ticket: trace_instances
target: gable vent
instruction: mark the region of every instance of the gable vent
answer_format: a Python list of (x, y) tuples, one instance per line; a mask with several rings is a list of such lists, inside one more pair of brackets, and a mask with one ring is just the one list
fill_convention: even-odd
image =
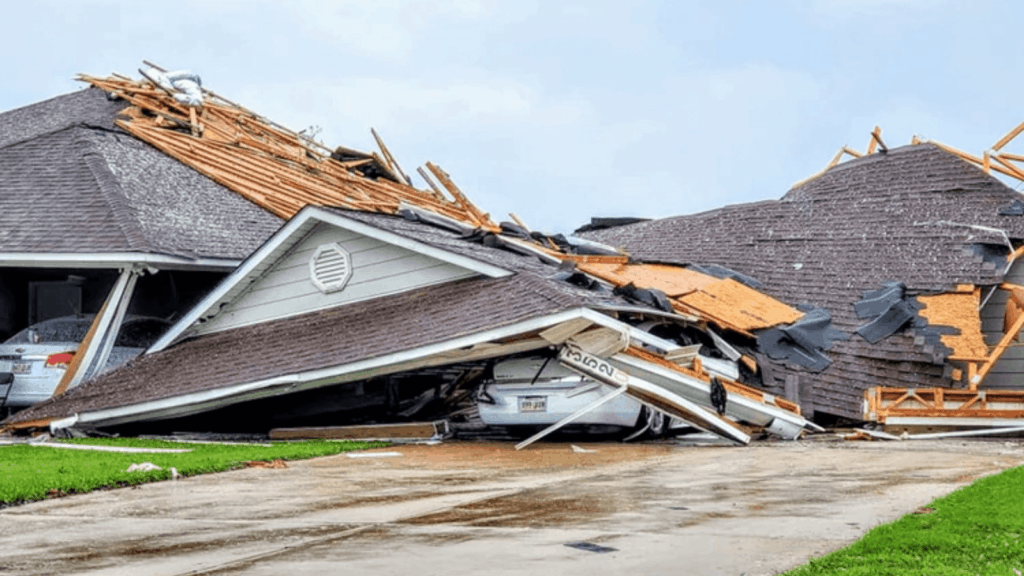
[(315, 251), (309, 262), (310, 276), (312, 283), (321, 291), (325, 293), (332, 293), (343, 289), (352, 275), (351, 256), (337, 242), (320, 245)]

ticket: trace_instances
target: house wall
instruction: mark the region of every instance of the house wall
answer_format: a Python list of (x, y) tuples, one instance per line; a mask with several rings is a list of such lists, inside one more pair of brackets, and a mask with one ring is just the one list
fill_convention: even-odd
[[(421, 287), (476, 276), (475, 272), (416, 252), (330, 225), (321, 223), (230, 304), (225, 307), (216, 317), (197, 327), (194, 333), (203, 334), (264, 322), (410, 290)], [(310, 280), (309, 261), (317, 247), (328, 242), (338, 242), (351, 256), (352, 276), (342, 291), (323, 294)]]
[[(982, 384), (982, 388), (993, 389), (1024, 389), (1024, 343), (1013, 342), (993, 368)], [(997, 289), (981, 312), (982, 328), (987, 343), (992, 346), (998, 343), (1003, 335), (1003, 320), (1008, 294), (1005, 290)], [(1024, 285), (1024, 260), (1014, 263), (1004, 280), (1009, 283)], [(989, 288), (985, 288), (982, 293), (983, 298), (988, 295)]]

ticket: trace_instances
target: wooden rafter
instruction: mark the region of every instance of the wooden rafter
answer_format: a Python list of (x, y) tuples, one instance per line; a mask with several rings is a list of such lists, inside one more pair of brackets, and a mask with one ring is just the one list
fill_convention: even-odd
[[(403, 202), (456, 220), (493, 230), (500, 228), (467, 199), (443, 171), (431, 164), (431, 170), (452, 194), (452, 199), (445, 198), (428, 178), (429, 191), (419, 190), (408, 184), (408, 179), (378, 135), (374, 132), (384, 158), (362, 153), (363, 158), (341, 161), (332, 157), (330, 150), (309, 138), (283, 127), (205, 89), (206, 100), (200, 108), (183, 105), (161, 88), (148, 81), (135, 81), (119, 77), (99, 78), (83, 75), (79, 78), (132, 104), (116, 120), (118, 126), (219, 183), (286, 220), (307, 205), (333, 206), (372, 212), (395, 213)], [(374, 177), (368, 172), (373, 164), (385, 177)]]
[[(973, 155), (948, 145), (934, 141), (922, 139), (916, 135), (912, 137), (911, 144), (930, 143), (979, 167), (987, 173), (995, 172), (1024, 182), (1024, 168), (1015, 165), (1010, 162), (1024, 162), (1024, 155), (1001, 151), (1004, 147), (1024, 132), (1024, 122), (1014, 128), (993, 145), (991, 149), (985, 151), (979, 156)], [(860, 153), (845, 146), (838, 151), (829, 162), (824, 169), (794, 184), (791, 188), (796, 188), (816, 179), (841, 162), (844, 156), (848, 155), (855, 158), (876, 153), (876, 151), (887, 152), (887, 148), (881, 137), (881, 128), (877, 125), (872, 132), (865, 154)]]

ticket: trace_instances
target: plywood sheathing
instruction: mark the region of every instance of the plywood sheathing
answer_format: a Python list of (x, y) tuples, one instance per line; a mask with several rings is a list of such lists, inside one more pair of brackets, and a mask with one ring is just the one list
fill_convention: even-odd
[(802, 317), (803, 313), (781, 302), (731, 279), (721, 279), (679, 266), (648, 264), (585, 263), (576, 265), (578, 269), (617, 286), (632, 284), (638, 287), (661, 290), (669, 297), (678, 311), (705, 319), (723, 328), (747, 334), (752, 331), (794, 322)]
[(624, 286), (631, 283), (642, 288), (652, 288), (660, 290), (671, 298), (677, 298), (718, 282), (718, 278), (677, 266), (645, 264), (639, 265), (627, 265), (612, 263), (582, 263), (577, 265), (578, 269), (617, 286)]
[(803, 317), (803, 313), (775, 299), (732, 279), (724, 279), (716, 281), (677, 300), (686, 308), (696, 310), (717, 319), (719, 323), (738, 331), (747, 332), (795, 322)]
[(953, 351), (952, 356), (967, 358), (982, 358), (988, 356), (988, 347), (984, 340), (979, 312), (980, 298), (980, 290), (972, 290), (968, 293), (961, 292), (924, 296), (918, 296), (917, 300), (925, 306), (917, 313), (933, 326), (949, 326), (959, 330), (961, 334), (953, 335), (949, 334), (941, 335), (941, 342)]
[[(454, 219), (494, 231), (500, 228), (468, 200), (441, 169), (431, 163), (427, 166), (452, 196), (448, 199), (432, 190), (422, 191), (399, 181), (365, 176), (360, 169), (375, 161), (370, 153), (366, 158), (342, 162), (333, 158), (323, 146), (270, 122), (235, 104), (207, 92), (207, 98), (200, 111), (180, 104), (173, 97), (149, 83), (118, 78), (99, 78), (82, 75), (79, 79), (132, 103), (117, 121), (117, 125), (135, 136), (278, 216), (288, 219), (306, 205), (334, 206), (392, 214), (404, 203), (423, 208)], [(387, 165), (380, 162), (379, 167), (387, 171)]]

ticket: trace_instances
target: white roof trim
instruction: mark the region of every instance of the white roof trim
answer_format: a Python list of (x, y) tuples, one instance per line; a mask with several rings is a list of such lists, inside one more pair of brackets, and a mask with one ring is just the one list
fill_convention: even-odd
[[(484, 331), (441, 342), (327, 368), (291, 374), (132, 405), (76, 414), (77, 422), (108, 426), (137, 421), (160, 419), (187, 415), (256, 398), (332, 385), (410, 369), (453, 362), (459, 360), (439, 358), (433, 363), (424, 361), (428, 358), (486, 343), (544, 329), (578, 318), (586, 319), (598, 325), (623, 331), (632, 339), (658, 348), (669, 349), (676, 345), (592, 309), (580, 307), (529, 319), (507, 326)], [(781, 409), (733, 394), (729, 398), (727, 412), (730, 416), (767, 425), (776, 419), (796, 429), (810, 425), (804, 418)], [(691, 389), (688, 399), (702, 405), (709, 404), (709, 384), (626, 355), (618, 354), (611, 359), (620, 367), (639, 369), (639, 374), (668, 379)], [(541, 346), (546, 342), (538, 338)]]
[(512, 275), (511, 271), (477, 260), (456, 254), (335, 214), (316, 206), (307, 206), (301, 210), (241, 264), (195, 307), (190, 310), (147, 350), (146, 354), (163, 350), (221, 302), (228, 293), (251, 275), (256, 268), (282, 245), (300, 240), (302, 235), (294, 238), (309, 220), (319, 221), (444, 261), (490, 277), (502, 277)]
[(303, 211), (309, 210), (314, 211), (311, 215), (321, 221), (330, 224), (416, 252), (453, 264), (492, 278), (505, 277), (513, 274), (511, 271), (468, 257), (457, 254), (390, 232), (381, 229), (316, 207), (307, 207)]
[(242, 261), (235, 259), (207, 258), (190, 258), (158, 254), (127, 252), (101, 253), (40, 253), (22, 252), (6, 253), (0, 252), (0, 267), (76, 268), (121, 268), (136, 264), (144, 264), (160, 269), (173, 269), (186, 270), (195, 269), (225, 271), (234, 270)]

